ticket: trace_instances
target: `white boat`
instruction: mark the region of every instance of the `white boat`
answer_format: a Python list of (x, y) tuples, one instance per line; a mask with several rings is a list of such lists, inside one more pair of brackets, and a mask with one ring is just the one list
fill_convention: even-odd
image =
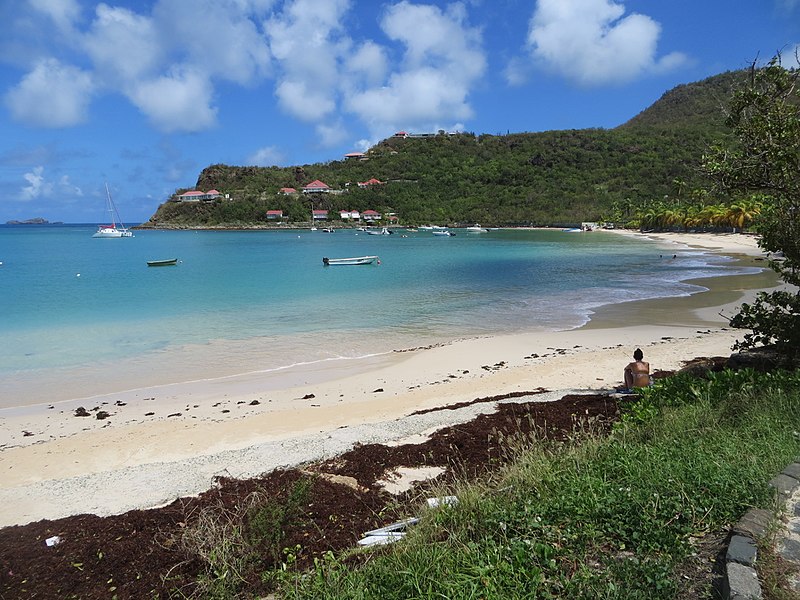
[(489, 231), (485, 228), (482, 228), (479, 224), (475, 224), (474, 226), (467, 227), (466, 230), (469, 233), (485, 233)]
[(431, 233), (436, 236), (454, 236), (456, 235), (448, 230), (433, 230)]
[(362, 257), (339, 258), (331, 258), (325, 257), (322, 259), (325, 266), (347, 265), (364, 265), (371, 264), (376, 261), (380, 262), (378, 256), (360, 256)]
[(327, 228), (322, 228), (322, 230), (321, 231), (325, 233), (334, 233), (335, 231), (334, 229), (330, 227), (325, 227)]
[(97, 238), (112, 238), (133, 237), (133, 233), (127, 229), (121, 221), (115, 205), (111, 197), (107, 184), (106, 183), (107, 203), (107, 208), (111, 222), (111, 225), (99, 225), (97, 232), (94, 233), (92, 237)]
[(391, 235), (393, 232), (389, 230), (388, 229), (387, 227), (383, 227), (380, 231), (374, 230), (367, 230), (368, 235)]

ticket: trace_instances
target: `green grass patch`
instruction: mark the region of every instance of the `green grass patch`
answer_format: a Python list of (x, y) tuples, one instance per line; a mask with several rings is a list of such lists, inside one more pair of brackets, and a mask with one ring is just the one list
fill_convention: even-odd
[(430, 511), (419, 509), (424, 518), (405, 540), (386, 549), (359, 551), (370, 555), (358, 568), (346, 567), (342, 559), (328, 553), (311, 573), (283, 573), (282, 598), (392, 598), (528, 599), (583, 598), (634, 599), (673, 598), (680, 589), (679, 567), (706, 533), (726, 528), (752, 506), (774, 507), (774, 496), (766, 483), (798, 454), (800, 422), (800, 376), (797, 372), (765, 374), (748, 371), (716, 373), (708, 380), (677, 377), (665, 380), (625, 408), (625, 417), (609, 436), (581, 435), (568, 444), (531, 440), (511, 464), (479, 482), (457, 485), (458, 506)]

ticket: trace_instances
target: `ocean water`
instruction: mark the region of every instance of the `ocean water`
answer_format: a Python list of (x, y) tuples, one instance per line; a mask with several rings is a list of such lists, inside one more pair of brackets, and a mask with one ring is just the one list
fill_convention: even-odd
[[(597, 306), (639, 299), (686, 295), (702, 290), (686, 280), (711, 276), (754, 272), (730, 259), (697, 250), (674, 251), (647, 240), (601, 232), (569, 233), (557, 230), (499, 230), (477, 235), (460, 230), (455, 237), (439, 237), (423, 231), (374, 237), (354, 230), (320, 231), (135, 231), (135, 238), (93, 239), (94, 225), (36, 226), (0, 226), (0, 407), (51, 401), (147, 385), (227, 376), (243, 372), (287, 369), (300, 364), (349, 360), (453, 339), (522, 331), (570, 329), (584, 324)], [(342, 257), (378, 254), (380, 265), (324, 267), (322, 257)], [(146, 260), (179, 258), (178, 266), (147, 268)]]

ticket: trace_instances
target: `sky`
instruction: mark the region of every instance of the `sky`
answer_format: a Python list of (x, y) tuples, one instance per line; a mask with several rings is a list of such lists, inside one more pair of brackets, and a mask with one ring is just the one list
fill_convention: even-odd
[(96, 223), (105, 220), (106, 183), (125, 224), (145, 222), (176, 189), (193, 189), (201, 170), (211, 164), (285, 166), (340, 160), (348, 152), (362, 151), (396, 132), (464, 131), (480, 134), (616, 127), (638, 114), (675, 86), (766, 61), (780, 51), (784, 66), (797, 67), (796, 51), (800, 42), (800, 0), (464, 0), (453, 2), (409, 0), (0, 0), (0, 21), (5, 25), (0, 47), (0, 223), (37, 217), (71, 223)]

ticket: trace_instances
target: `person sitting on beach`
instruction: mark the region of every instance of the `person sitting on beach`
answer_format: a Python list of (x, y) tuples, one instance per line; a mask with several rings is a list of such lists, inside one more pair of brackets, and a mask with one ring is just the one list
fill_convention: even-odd
[(637, 348), (633, 354), (634, 362), (629, 363), (624, 370), (624, 382), (627, 389), (646, 387), (650, 385), (650, 367), (648, 362), (643, 361), (643, 353), (641, 349)]

